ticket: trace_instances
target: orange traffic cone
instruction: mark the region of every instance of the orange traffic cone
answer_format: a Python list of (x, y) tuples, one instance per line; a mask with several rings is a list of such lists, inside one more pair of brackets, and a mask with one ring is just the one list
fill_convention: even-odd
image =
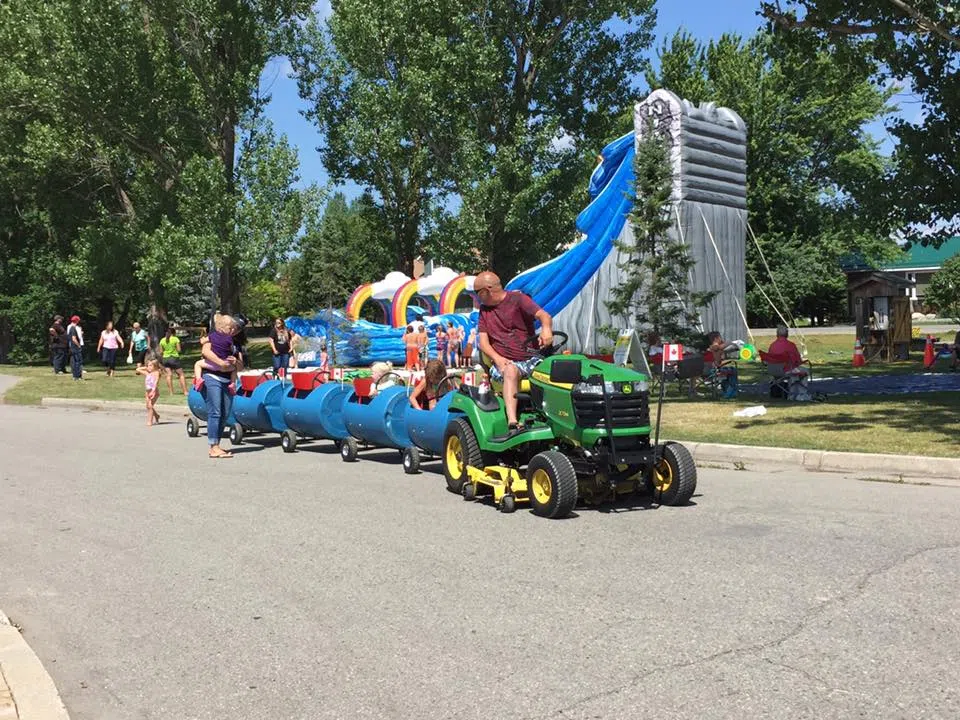
[(861, 342), (857, 337), (855, 344), (852, 365), (855, 367), (863, 367), (865, 364), (865, 359)]
[(934, 365), (936, 357), (935, 354), (933, 340), (931, 335), (928, 335), (926, 341), (923, 364), (925, 368), (930, 368)]

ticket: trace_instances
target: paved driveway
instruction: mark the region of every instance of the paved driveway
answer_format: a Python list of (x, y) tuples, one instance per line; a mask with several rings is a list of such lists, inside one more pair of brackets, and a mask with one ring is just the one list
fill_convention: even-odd
[(960, 490), (863, 482), (831, 475), (703, 470), (695, 503), (685, 508), (637, 508), (609, 514), (588, 509), (565, 521), (546, 521), (521, 511), (509, 517), (449, 494), (437, 473), (404, 476), (394, 452), (372, 453), (348, 466), (327, 446), (313, 446), (288, 456), (275, 441), (248, 444), (233, 461), (207, 461), (202, 439), (188, 440), (179, 422), (148, 430), (137, 417), (0, 406), (0, 606), (18, 623), (56, 681), (74, 720), (301, 718), (834, 718), (955, 718), (960, 716)]

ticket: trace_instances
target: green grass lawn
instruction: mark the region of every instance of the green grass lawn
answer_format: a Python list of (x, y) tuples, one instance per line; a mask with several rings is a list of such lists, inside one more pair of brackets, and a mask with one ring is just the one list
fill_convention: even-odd
[[(673, 399), (664, 404), (662, 434), (673, 439), (705, 442), (842, 451), (960, 457), (960, 393), (940, 393), (893, 396), (836, 397), (822, 403), (792, 403), (764, 398), (745, 399), (736, 401), (690, 401)], [(733, 412), (744, 407), (761, 404), (767, 408), (767, 415), (754, 418), (734, 418)]]
[[(673, 386), (663, 412), (663, 434), (679, 440), (827, 450), (960, 457), (960, 445), (955, 441), (960, 435), (960, 393), (920, 393), (908, 395), (864, 396), (835, 396), (822, 403), (793, 403), (771, 399), (767, 396), (743, 396), (735, 401), (690, 401)], [(814, 376), (841, 378), (875, 375), (923, 373), (922, 352), (912, 352), (910, 360), (887, 363), (875, 360), (860, 368), (852, 367), (854, 337), (852, 332), (848, 335), (805, 334), (806, 353), (813, 365)], [(738, 364), (740, 384), (765, 382), (767, 378), (761, 363), (748, 362)], [(732, 412), (759, 403), (767, 407), (767, 415), (755, 418), (733, 418)], [(773, 338), (769, 336), (756, 336), (757, 347), (766, 350)], [(949, 372), (949, 360), (938, 360), (933, 372)]]
[[(835, 397), (823, 403), (790, 403), (763, 397), (744, 397), (736, 401), (691, 401), (672, 389), (663, 413), (663, 435), (680, 440), (832, 450), (960, 457), (960, 393), (924, 393), (894, 396)], [(143, 379), (124, 364), (115, 378), (107, 378), (100, 367), (90, 364), (86, 382), (75, 382), (68, 376), (54, 377), (49, 366), (1, 366), (0, 373), (21, 375), (24, 379), (6, 394), (5, 402), (35, 405), (43, 397), (92, 399), (143, 400)], [(850, 377), (862, 375), (924, 372), (921, 353), (914, 353), (910, 361), (892, 363), (872, 362), (863, 368), (852, 368), (853, 335), (818, 335), (811, 333), (806, 336), (806, 348), (817, 377)], [(759, 363), (740, 363), (740, 383), (762, 382), (765, 378)], [(748, 419), (732, 418), (733, 411), (754, 404), (764, 404), (769, 412), (763, 417)], [(269, 348), (259, 343), (250, 346), (254, 367), (269, 367)], [(160, 402), (183, 405), (183, 395), (171, 395), (162, 381)], [(187, 354), (184, 359), (189, 381), (196, 354)], [(772, 337), (757, 336), (758, 346), (766, 350)], [(948, 371), (949, 361), (939, 360), (935, 371)]]
[[(19, 404), (39, 404), (43, 397), (103, 400), (129, 400), (142, 401), (144, 397), (144, 377), (135, 374), (133, 365), (126, 365), (124, 356), (114, 377), (107, 377), (101, 365), (90, 362), (85, 365), (87, 379), (79, 382), (73, 380), (68, 367), (66, 375), (54, 376), (50, 364), (26, 366), (0, 365), (0, 374), (21, 376), (22, 380), (3, 396), (3, 402)], [(172, 397), (167, 387), (165, 376), (161, 374), (159, 404), (185, 405), (185, 398), (174, 375), (174, 393)], [(251, 362), (255, 368), (270, 367), (270, 352), (267, 344), (250, 345)], [(192, 368), (199, 356), (196, 352), (184, 353), (182, 361), (189, 389), (192, 378)]]

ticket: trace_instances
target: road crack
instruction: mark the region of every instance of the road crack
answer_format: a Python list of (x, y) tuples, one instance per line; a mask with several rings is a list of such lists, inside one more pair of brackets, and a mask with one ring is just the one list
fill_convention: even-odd
[[(523, 720), (543, 720), (564, 714), (590, 702), (619, 694), (649, 679), (651, 675), (674, 670), (683, 670), (711, 663), (730, 656), (742, 656), (760, 653), (773, 648), (777, 648), (804, 632), (810, 624), (830, 610), (852, 601), (863, 594), (870, 582), (878, 576), (889, 572), (923, 555), (938, 551), (960, 549), (960, 543), (949, 543), (923, 547), (888, 562), (866, 573), (848, 590), (815, 605), (803, 613), (802, 617), (785, 632), (769, 640), (732, 647), (704, 656), (651, 669), (635, 674), (618, 686), (584, 695), (564, 707), (533, 716), (528, 716)], [(801, 669), (769, 658), (762, 658), (767, 662), (801, 674), (809, 680), (819, 683), (827, 689), (847, 693), (851, 691), (829, 686), (819, 677)], [(624, 624), (621, 619), (611, 625)], [(606, 628), (598, 637), (611, 628)]]

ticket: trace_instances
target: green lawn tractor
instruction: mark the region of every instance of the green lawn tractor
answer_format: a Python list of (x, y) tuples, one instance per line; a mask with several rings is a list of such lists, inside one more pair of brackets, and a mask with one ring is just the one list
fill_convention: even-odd
[(557, 331), (553, 347), (538, 350), (545, 358), (521, 385), (518, 400), (519, 429), (509, 431), (502, 398), (497, 394), (483, 395), (477, 387), (462, 386), (452, 400), (449, 411), (463, 413), (449, 422), (443, 439), (443, 466), (448, 488), (468, 500), (490, 494), (501, 512), (514, 512), (518, 503), (528, 502), (536, 515), (552, 518), (566, 518), (580, 501), (593, 506), (616, 500), (618, 496), (646, 490), (662, 505), (682, 505), (687, 503), (696, 489), (697, 471), (687, 448), (677, 443), (658, 444), (659, 404), (655, 437), (651, 438), (650, 404), (647, 377), (642, 373), (579, 355), (558, 355), (567, 338)]

